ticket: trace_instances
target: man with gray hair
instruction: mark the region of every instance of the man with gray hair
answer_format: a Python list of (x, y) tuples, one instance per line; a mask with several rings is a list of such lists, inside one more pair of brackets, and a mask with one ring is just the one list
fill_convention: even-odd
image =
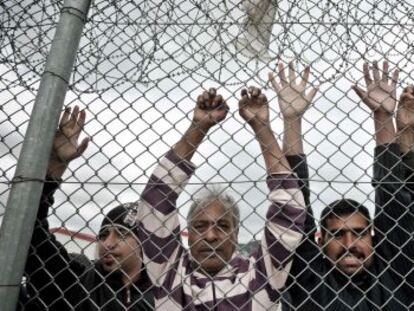
[(228, 107), (221, 96), (216, 94), (216, 89), (211, 89), (199, 96), (190, 127), (179, 141), (160, 161), (142, 195), (139, 211), (141, 222), (139, 238), (142, 243), (145, 264), (149, 275), (155, 286), (155, 307), (161, 310), (277, 310), (279, 306), (280, 290), (284, 287), (291, 264), (291, 256), (301, 239), (305, 216), (303, 195), (299, 189), (297, 179), (294, 175), (275, 138), (270, 125), (267, 99), (258, 88), (252, 87), (242, 91), (242, 97), (239, 103), (239, 114), (251, 127), (260, 145), (267, 169), (270, 206), (266, 215), (266, 222), (260, 246), (249, 258), (242, 256), (236, 252), (236, 248), (239, 225), (239, 211), (233, 200), (223, 192), (218, 190), (211, 191), (193, 203), (188, 216), (189, 244), (189, 252), (182, 246), (179, 236), (180, 231), (179, 212), (176, 205), (177, 199), (196, 168), (190, 161), (197, 148), (212, 127), (224, 120), (228, 111)]
[(208, 188), (204, 189), (199, 197), (194, 199), (194, 200), (190, 207), (189, 211), (187, 215), (187, 222), (191, 223), (193, 216), (201, 209), (210, 203), (215, 201), (219, 201), (227, 211), (233, 215), (234, 223), (239, 225), (240, 219), (240, 211), (238, 206), (233, 197), (226, 193), (224, 189), (217, 187), (210, 187), (212, 188), (206, 187)]

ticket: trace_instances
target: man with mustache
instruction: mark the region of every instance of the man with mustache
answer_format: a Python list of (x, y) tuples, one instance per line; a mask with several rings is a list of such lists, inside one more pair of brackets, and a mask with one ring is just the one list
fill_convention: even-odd
[(180, 224), (178, 216), (180, 212), (176, 205), (177, 199), (195, 169), (190, 160), (209, 130), (224, 120), (228, 112), (228, 108), (222, 97), (213, 88), (198, 97), (191, 124), (186, 132), (176, 145), (161, 159), (142, 195), (139, 211), (142, 222), (140, 238), (143, 243), (145, 265), (155, 286), (155, 305), (160, 310), (278, 310), (279, 292), (284, 286), (291, 263), (291, 256), (302, 236), (304, 216), (304, 202), (295, 177), (275, 138), (270, 126), (268, 101), (258, 88), (253, 87), (242, 91), (242, 97), (239, 102), (239, 114), (252, 129), (259, 143), (267, 170), (270, 206), (266, 215), (266, 224), (259, 249), (248, 258), (236, 252), (237, 238), (240, 220), (239, 211), (233, 199), (220, 190), (209, 191), (193, 202), (188, 215), (189, 252), (182, 246), (179, 238)]
[[(414, 263), (414, 243), (413, 239), (414, 225), (414, 214), (412, 185), (405, 182), (412, 180), (414, 158), (409, 150), (414, 145), (414, 111), (413, 88), (406, 88), (400, 99), (396, 121), (399, 133), (394, 129), (393, 116), (396, 105), (396, 87), (398, 80), (398, 69), (394, 72), (391, 80), (388, 76), (388, 63), (385, 60), (381, 74), (377, 62), (373, 62), (372, 77), (368, 64), (364, 64), (363, 71), (367, 89), (365, 90), (357, 86), (353, 87), (357, 94), (372, 111), (374, 116), (376, 144), (374, 168), (375, 204), (375, 218), (371, 220), (368, 210), (362, 204), (350, 199), (341, 199), (331, 203), (321, 213), (321, 236), (317, 245), (314, 240), (316, 230), (309, 199), (310, 192), (306, 159), (303, 153), (301, 127), (301, 118), (307, 107), (301, 104), (300, 95), (292, 108), (294, 115), (288, 117), (289, 126), (285, 126), (285, 137), (289, 137), (289, 149), (292, 156), (296, 157), (297, 165), (292, 165), (303, 186), (302, 190), (308, 207), (305, 229), (306, 236), (295, 254), (290, 278), (286, 287), (291, 297), (284, 305), (284, 310), (384, 310), (388, 311), (407, 310), (413, 307)], [(273, 83), (279, 95), (279, 100), (283, 99), (281, 93), (282, 87), (273, 79)], [(287, 82), (282, 69), (279, 77)]]
[(79, 142), (79, 137), (85, 122), (85, 111), (75, 106), (72, 112), (69, 107), (63, 114), (53, 144), (53, 149), (50, 157), (46, 179), (43, 190), (26, 266), (25, 273), (28, 279), (27, 284), (29, 298), (25, 299), (27, 303), (23, 310), (34, 310), (35, 306), (40, 310), (116, 311), (118, 310), (147, 311), (153, 310), (153, 304), (152, 285), (143, 265), (141, 243), (138, 238), (139, 222), (136, 218), (136, 204), (123, 204), (114, 208), (105, 215), (100, 227), (97, 243), (98, 259), (95, 263), (86, 264), (80, 261), (72, 259), (65, 248), (56, 239), (54, 235), (49, 232), (48, 213), (54, 201), (54, 194), (59, 186), (62, 177), (70, 162), (81, 155), (87, 148), (90, 139), (86, 138)]

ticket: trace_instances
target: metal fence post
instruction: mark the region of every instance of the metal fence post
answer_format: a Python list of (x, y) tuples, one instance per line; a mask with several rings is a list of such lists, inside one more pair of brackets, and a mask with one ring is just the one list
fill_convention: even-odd
[(46, 173), (48, 159), (55, 131), (68, 87), (68, 83), (76, 56), (91, 0), (65, 0), (62, 10), (61, 15), (43, 74), (16, 170), (14, 182), (10, 194), (0, 232), (0, 310), (5, 311), (15, 311), (24, 267), (34, 225), (43, 184), (43, 180)]

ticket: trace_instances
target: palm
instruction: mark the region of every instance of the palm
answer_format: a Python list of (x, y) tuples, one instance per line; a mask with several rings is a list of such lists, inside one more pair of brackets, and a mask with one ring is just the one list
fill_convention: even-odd
[(289, 85), (282, 88), (279, 93), (279, 104), (282, 114), (284, 118), (291, 119), (297, 117), (301, 117), (304, 113), (310, 104), (310, 101), (305, 97), (305, 93), (303, 89), (296, 85)]
[(374, 112), (384, 112), (391, 115), (394, 111), (396, 106), (396, 86), (398, 79), (399, 71), (395, 69), (391, 82), (388, 76), (388, 62), (384, 61), (383, 63), (382, 76), (378, 67), (378, 63), (374, 62), (371, 75), (369, 67), (367, 63), (364, 63), (363, 68), (364, 78), (367, 88), (365, 90), (356, 85), (352, 87), (354, 90), (364, 103)]
[(72, 129), (64, 128), (56, 132), (55, 138), (53, 144), (53, 150), (56, 157), (63, 161), (68, 162), (76, 158), (77, 152), (79, 146), (78, 143), (78, 139), (79, 133), (74, 132)]
[(79, 111), (79, 107), (75, 106), (75, 108), (71, 114), (70, 109), (68, 109), (64, 112), (59, 125), (59, 129), (54, 137), (52, 155), (52, 159), (56, 159), (61, 162), (67, 163), (81, 155), (87, 147), (89, 139), (87, 138), (83, 139), (81, 143), (79, 143), (79, 137), (84, 125), (85, 121), (85, 111)]
[(279, 63), (278, 70), (279, 82), (276, 81), (273, 73), (269, 73), (269, 79), (272, 84), (274, 89), (278, 95), (278, 99), (281, 112), (285, 120), (299, 119), (303, 115), (310, 105), (319, 87), (312, 87), (306, 95), (306, 89), (308, 84), (310, 73), (310, 66), (306, 66), (303, 72), (303, 76), (300, 81), (296, 84), (297, 76), (293, 62), (289, 62), (289, 80), (286, 76), (285, 69), (282, 63)]
[(363, 100), (366, 105), (371, 109), (375, 111), (378, 110), (383, 110), (388, 113), (392, 113), (395, 109), (396, 103), (396, 95), (395, 88), (391, 85), (382, 81), (378, 83), (374, 83), (370, 84), (367, 88), (366, 96)]

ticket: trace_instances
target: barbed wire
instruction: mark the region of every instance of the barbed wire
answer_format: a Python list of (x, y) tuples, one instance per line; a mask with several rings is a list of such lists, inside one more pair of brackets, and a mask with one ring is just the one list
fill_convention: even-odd
[[(241, 20), (232, 20), (231, 14), (215, 15), (214, 9), (222, 5), (228, 12), (232, 12), (229, 8), (236, 5), (230, 1), (206, 2), (189, 1), (190, 4), (200, 11), (205, 21), (195, 20), (187, 22), (179, 21), (180, 17), (176, 11), (178, 5), (171, 2), (157, 3), (153, 11), (149, 2), (132, 6), (139, 11), (145, 21), (134, 20), (122, 10), (124, 3), (105, 4), (97, 2), (91, 9), (90, 28), (85, 34), (90, 37), (90, 42), (80, 50), (78, 59), (83, 68), (76, 67), (71, 86), (72, 90), (86, 93), (103, 92), (129, 84), (156, 85), (165, 79), (188, 75), (204, 79), (212, 79), (204, 61), (213, 55), (210, 50), (202, 51), (192, 42), (186, 43), (185, 37), (181, 39), (182, 50), (165, 57), (157, 57), (155, 53), (160, 41), (161, 33), (166, 33), (168, 27), (187, 27), (186, 32), (191, 34), (195, 27), (206, 27), (216, 29), (218, 42), (220, 43), (216, 59), (221, 64), (219, 72), (215, 79), (221, 86), (237, 86), (245, 84), (249, 81), (249, 76), (237, 81), (231, 81), (220, 79), (225, 63), (224, 57), (227, 53), (243, 68), (243, 62), (238, 61), (237, 54), (243, 55), (243, 51), (237, 53), (231, 50), (223, 36), (227, 36), (226, 26), (242, 26)], [(317, 34), (320, 26), (328, 29), (321, 34), (328, 37), (324, 44), (336, 51), (337, 56), (327, 56), (322, 53), (316, 62), (338, 63), (338, 68), (342, 69), (324, 78), (321, 82), (333, 82), (346, 73), (346, 69), (361, 56), (350, 57), (355, 45), (349, 27), (355, 26), (364, 38), (365, 49), (363, 53), (369, 55), (371, 49), (375, 51), (382, 44), (374, 39), (388, 32), (388, 26), (398, 26), (399, 30), (394, 39), (405, 38), (411, 31), (414, 12), (408, 5), (399, 1), (393, 1), (386, 3), (376, 2), (362, 15), (373, 21), (361, 21), (358, 9), (351, 3), (334, 3), (330, 1), (317, 3), (322, 15), (316, 21), (298, 20), (294, 13), (304, 6), (309, 13), (315, 4), (308, 1), (292, 1), (285, 10), (279, 14), (280, 19), (273, 22), (272, 26), (280, 26), (283, 30), (280, 35), (273, 38), (273, 43), (282, 50), (289, 49), (293, 51), (293, 56), (285, 55), (284, 59), (307, 58), (303, 53), (309, 43), (294, 39), (301, 37), (292, 26), (309, 26), (311, 32)], [(153, 28), (146, 42), (152, 41), (154, 45), (151, 51), (145, 51), (133, 45), (128, 53), (112, 53), (108, 55), (98, 47), (103, 46), (102, 35), (108, 40), (123, 31), (121, 27), (129, 26)], [(22, 60), (16, 60), (21, 55), (16, 35), (21, 36), (21, 34), (12, 32), (10, 39), (12, 52), (2, 57), (2, 62), (14, 67), (20, 81), (10, 87), (21, 86), (36, 90), (31, 84), (40, 74), (46, 52), (40, 57), (27, 59), (22, 55)], [(100, 59), (116, 64), (117, 60), (122, 61), (136, 54), (139, 50), (142, 64), (141, 69), (118, 76), (104, 75), (86, 88), (77, 86), (79, 81), (86, 80), (97, 74), (97, 65)], [(181, 63), (181, 68), (159, 77), (150, 79), (148, 75), (149, 66), (156, 65), (181, 56), (191, 58), (198, 54), (202, 57), (193, 68)], [(49, 15), (42, 15), (38, 23), (31, 25), (19, 24), (15, 26), (8, 25), (14, 19), (9, 16), (9, 23), (4, 16), (3, 26), (5, 37), (11, 30), (36, 29), (53, 25), (53, 23), (41, 23), (42, 19), (46, 19), (57, 15), (62, 2), (58, 2), (54, 5), (44, 3), (45, 6), (54, 8)], [(24, 65), (35, 71), (34, 75), (20, 74), (17, 65)], [(112, 7), (118, 13), (110, 20), (100, 17)], [(114, 26), (105, 34), (96, 32), (96, 28), (101, 24)], [(90, 59), (90, 52), (94, 55), (103, 54), (96, 59), (95, 65), (91, 61), (89, 68), (82, 59)], [(105, 80), (113, 81), (109, 87), (99, 87), (97, 82)], [(377, 12), (387, 12), (386, 18), (393, 21), (387, 22), (376, 16)], [(250, 76), (260, 67), (257, 63), (246, 75)], [(45, 38), (38, 42), (46, 49), (49, 44)], [(398, 15), (403, 9), (406, 20), (402, 22)], [(168, 21), (150, 19), (158, 15), (168, 19)], [(177, 38), (181, 38), (180, 29), (170, 30), (178, 34)], [(412, 57), (413, 51), (406, 51), (407, 58)], [(136, 34), (129, 41), (138, 42)], [(300, 16), (312, 19), (312, 14)], [(386, 55), (398, 57), (397, 52)], [(166, 12), (161, 9), (163, 5), (167, 7)], [(157, 31), (156, 27), (167, 27)], [(379, 9), (380, 4), (385, 5), (383, 9)], [(395, 40), (389, 44), (395, 47)], [(277, 52), (275, 58), (282, 58)], [(345, 28), (338, 33), (340, 27)], [(98, 9), (103, 5), (104, 10)]]

